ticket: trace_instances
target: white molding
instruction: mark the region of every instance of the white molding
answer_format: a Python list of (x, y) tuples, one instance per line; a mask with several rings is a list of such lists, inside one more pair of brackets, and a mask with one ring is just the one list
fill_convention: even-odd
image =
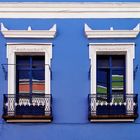
[(51, 28), (48, 30), (32, 30), (30, 26), (29, 25), (28, 30), (9, 30), (5, 27), (3, 23), (1, 23), (1, 31), (4, 37), (7, 38), (54, 38), (56, 34), (56, 24), (53, 25), (52, 28)]
[(32, 120), (28, 119), (30, 120), (26, 119), (25, 120), (23, 119), (10, 119), (5, 122), (14, 123), (20, 122), (23, 123), (27, 123), (31, 122), (29, 123), (40, 122), (51, 122), (51, 120), (40, 119), (34, 120)]
[(134, 119), (91, 119), (90, 122), (134, 122)]
[[(19, 43), (20, 44), (16, 43), (8, 43), (7, 46), (7, 52), (8, 64), (16, 64), (16, 54), (19, 53), (23, 54), (26, 53), (26, 54), (30, 53), (34, 54), (32, 53), (44, 53), (45, 55), (45, 65), (46, 63), (45, 68), (45, 94), (51, 94), (50, 91), (50, 83), (51, 85), (50, 78), (50, 68), (52, 56), (52, 44), (50, 43), (46, 44), (34, 43), (29, 44), (28, 42), (28, 44), (24, 43), (23, 44)], [(16, 70), (14, 66), (8, 65), (8, 94), (15, 94), (16, 92)]]
[(140, 2), (0, 2), (0, 18), (140, 18)]
[(133, 60), (135, 57), (135, 43), (90, 43), (89, 46), (89, 57), (91, 61), (91, 90), (91, 94), (96, 94), (96, 55), (99, 54), (105, 54), (103, 55), (111, 54), (118, 55), (122, 54), (126, 55), (126, 93), (128, 94), (132, 94), (133, 92)]
[(85, 34), (87, 38), (136, 38), (139, 33), (140, 29), (140, 24), (139, 24), (132, 30), (114, 30), (113, 27), (110, 27), (110, 30), (94, 30), (90, 28), (86, 23), (85, 25)]

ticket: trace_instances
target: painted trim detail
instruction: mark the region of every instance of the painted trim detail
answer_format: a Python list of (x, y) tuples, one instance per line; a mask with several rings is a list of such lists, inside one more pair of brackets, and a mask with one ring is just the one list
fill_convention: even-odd
[(136, 38), (139, 33), (140, 29), (140, 24), (139, 24), (132, 30), (114, 30), (113, 27), (110, 27), (110, 30), (92, 30), (86, 23), (85, 26), (85, 34), (87, 38)]
[(28, 30), (9, 30), (5, 27), (3, 23), (1, 23), (1, 31), (4, 37), (7, 38), (54, 38), (56, 34), (56, 24), (53, 25), (52, 28), (51, 28), (48, 30), (32, 30), (30, 26), (29, 25)]
[(47, 18), (140, 18), (140, 2), (0, 2), (0, 18)]

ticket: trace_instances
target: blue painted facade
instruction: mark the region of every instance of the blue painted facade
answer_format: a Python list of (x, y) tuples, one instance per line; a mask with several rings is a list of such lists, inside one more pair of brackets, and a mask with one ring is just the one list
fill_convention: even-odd
[(139, 0), (133, 0), (135, 1), (129, 0), (85, 0), (87, 1), (83, 0), (40, 0), (42, 1), (38, 0), (19, 0), (21, 1), (17, 0), (1, 0), (1, 2), (139, 2)]
[[(58, 139), (63, 140), (103, 140), (101, 139), (110, 140), (112, 139), (117, 140), (136, 140), (140, 139), (140, 133), (139, 135), (140, 125), (140, 118), (137, 118), (135, 122), (131, 123), (90, 123), (88, 120), (88, 95), (90, 92), (90, 81), (88, 77), (88, 72), (90, 67), (89, 52), (88, 43), (95, 42), (101, 43), (102, 42), (132, 42), (136, 43), (135, 54), (134, 67), (135, 69), (136, 65), (140, 66), (139, 56), (140, 48), (140, 35), (135, 39), (87, 39), (84, 33), (84, 24), (87, 23), (91, 27), (95, 29), (108, 29), (113, 26), (115, 30), (116, 29), (133, 29), (139, 22), (140, 24), (140, 19), (0, 19), (0, 21), (9, 29), (26, 30), (29, 25), (36, 30), (41, 30), (50, 29), (53, 24), (57, 24), (57, 33), (56, 38), (52, 39), (5, 39), (1, 33), (0, 36), (0, 53), (1, 51), (0, 60), (0, 64), (7, 63), (6, 54), (6, 42), (52, 42), (54, 45), (52, 52), (53, 56), (51, 63), (52, 72), (51, 89), (51, 93), (53, 98), (53, 102), (52, 106), (53, 110), (53, 122), (48, 124), (46, 123), (6, 123), (1, 117), (0, 122), (0, 138), (3, 140), (12, 140), (27, 139), (36, 140), (40, 139), (45, 140), (54, 140)], [(0, 115), (2, 115), (3, 99), (3, 94), (7, 94), (7, 80), (5, 80), (4, 75), (2, 68), (0, 68)], [(139, 84), (140, 80), (140, 69), (138, 69), (134, 83), (134, 92), (140, 94), (140, 88)], [(138, 98), (138, 103), (140, 101)]]

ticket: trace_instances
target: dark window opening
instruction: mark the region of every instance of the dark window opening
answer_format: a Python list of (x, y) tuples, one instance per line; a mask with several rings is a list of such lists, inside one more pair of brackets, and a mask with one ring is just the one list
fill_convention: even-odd
[(17, 56), (16, 59), (17, 62), (15, 63), (17, 64), (16, 71), (16, 80), (17, 84), (16, 85), (16, 89), (17, 93), (27, 93), (31, 94), (38, 93), (45, 93), (45, 57), (43, 56)]

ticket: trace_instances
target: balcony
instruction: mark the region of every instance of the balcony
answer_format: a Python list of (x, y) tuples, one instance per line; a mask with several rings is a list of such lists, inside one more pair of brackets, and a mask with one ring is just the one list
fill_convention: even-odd
[(51, 122), (53, 118), (52, 117), (52, 111), (51, 107), (52, 101), (51, 95), (43, 94), (39, 94), (35, 93), (37, 94), (4, 94), (4, 98), (3, 113), (3, 119), (8, 122)]
[(94, 122), (130, 122), (134, 121), (138, 116), (138, 111), (137, 113), (138, 108), (138, 104), (137, 100), (138, 96), (137, 94), (124, 94), (126, 95), (120, 94), (113, 94), (110, 96), (109, 96), (106, 94), (90, 94), (89, 97), (89, 121)]

